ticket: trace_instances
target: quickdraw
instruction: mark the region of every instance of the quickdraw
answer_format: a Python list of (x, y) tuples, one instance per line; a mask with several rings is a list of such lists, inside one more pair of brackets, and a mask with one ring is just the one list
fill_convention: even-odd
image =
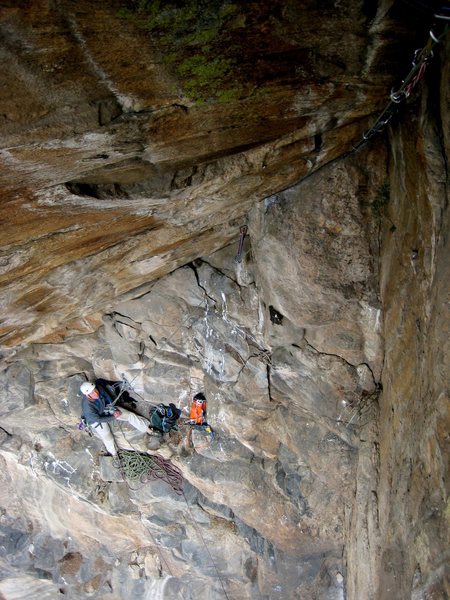
[(421, 49), (417, 49), (414, 54), (414, 58), (412, 62), (413, 66), (409, 73), (402, 82), (401, 86), (396, 90), (392, 90), (390, 94), (390, 100), (371, 128), (364, 132), (362, 139), (354, 146), (354, 151), (365, 143), (375, 135), (382, 132), (397, 111), (397, 106), (410, 97), (414, 89), (423, 78), (429, 63), (434, 56), (433, 49), (435, 45), (440, 43), (444, 38), (448, 30), (448, 25), (446, 25), (441, 35), (437, 35), (432, 29), (429, 33), (429, 38), (426, 45)]
[(245, 225), (240, 227), (240, 237), (238, 250), (237, 254), (234, 259), (236, 263), (240, 263), (242, 259), (242, 254), (244, 242), (247, 231), (247, 225), (246, 227)]

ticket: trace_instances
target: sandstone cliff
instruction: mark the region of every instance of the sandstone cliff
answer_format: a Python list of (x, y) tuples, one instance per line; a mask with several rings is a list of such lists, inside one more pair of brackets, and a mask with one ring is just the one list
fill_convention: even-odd
[[(445, 598), (448, 593), (448, 351), (448, 314), (443, 301), (448, 290), (448, 43), (437, 51), (424, 79), (385, 135), (353, 150), (405, 70), (415, 47), (425, 43), (431, 12), (398, 3), (280, 2), (72, 2), (6, 2), (0, 13), (1, 50), (5, 69), (2, 97), (0, 182), (4, 225), (1, 250), (2, 362), (0, 528), (0, 598), (151, 598), (352, 600)], [(126, 380), (142, 416), (157, 402), (174, 402), (186, 415), (194, 392), (205, 391), (214, 439), (183, 426), (160, 446), (128, 427), (115, 427), (120, 446), (166, 457), (183, 475), (182, 496), (162, 481), (130, 482), (101, 451), (101, 443), (78, 429), (81, 381), (98, 377)], [(246, 227), (239, 261), (239, 234)]]

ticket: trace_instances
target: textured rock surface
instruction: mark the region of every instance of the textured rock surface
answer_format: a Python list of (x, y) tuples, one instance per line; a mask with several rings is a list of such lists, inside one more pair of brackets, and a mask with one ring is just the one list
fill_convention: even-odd
[[(386, 600), (393, 597), (417, 600), (448, 597), (449, 531), (448, 509), (449, 457), (448, 433), (450, 428), (448, 386), (449, 358), (448, 346), (449, 226), (448, 202), (449, 188), (447, 165), (449, 153), (449, 72), (448, 63), (436, 62), (430, 74), (429, 85), (390, 135), (391, 157), (389, 167), (390, 194), (380, 215), (382, 228), (381, 275), (381, 297), (384, 309), (384, 327), (385, 353), (382, 377), (383, 392), (380, 398), (379, 436), (376, 423), (370, 422), (362, 430), (357, 481), (358, 485), (347, 563), (349, 567), (348, 598), (374, 598)], [(441, 56), (448, 56), (448, 40)]]
[[(1, 255), (3, 360), (0, 371), (0, 597), (12, 600), (35, 598), (159, 599), (308, 600), (431, 600), (448, 596), (448, 317), (443, 300), (448, 291), (448, 67), (445, 47), (427, 74), (427, 84), (386, 139), (338, 160), (358, 137), (392, 80), (391, 65), (408, 58), (414, 10), (398, 19), (403, 3), (358, 4), (286, 2), (239, 4), (211, 2), (199, 14), (197, 2), (137, 12), (134, 3), (28, 3), (26, 10), (12, 2), (2, 5), (0, 26), (6, 85), (2, 87), (1, 211), (10, 225), (3, 230)], [(181, 471), (184, 483), (181, 497), (163, 481), (127, 482), (97, 440), (78, 430), (80, 382), (95, 376), (128, 380), (141, 415), (158, 402), (175, 402), (186, 416), (194, 392), (205, 390), (214, 438), (184, 426), (163, 441), (116, 425), (116, 442), (123, 448), (162, 455)], [(239, 226), (249, 225), (241, 262), (235, 262)]]
[(365, 3), (323, 4), (292, 2), (225, 4), (187, 2), (197, 18), (168, 3), (163, 17), (151, 7), (143, 13), (124, 10), (126, 3), (57, 2), (28, 2), (25, 10), (13, 2), (3, 3), (1, 11), (1, 53), (5, 71), (2, 88), (1, 157), (2, 221), (9, 223), (2, 236), (1, 259), (2, 344), (8, 348), (53, 334), (52, 342), (71, 331), (93, 331), (98, 325), (99, 315), (109, 310), (113, 301), (129, 292), (137, 294), (140, 287), (201, 255), (207, 255), (235, 239), (243, 217), (254, 202), (285, 188), (347, 150), (367, 126), (367, 116), (379, 108), (393, 77), (386, 67), (395, 58), (395, 70), (409, 47), (399, 43), (412, 35), (398, 22), (395, 7), (381, 6), (376, 14)]
[[(35, 480), (14, 508), (4, 499), (9, 519), (25, 513), (39, 532), (67, 544), (67, 551), (88, 563), (92, 578), (92, 550), (85, 545), (104, 543), (107, 574), (98, 579), (98, 595), (110, 584), (113, 593), (124, 594), (124, 580), (149, 594), (154, 592), (155, 576), (138, 566), (130, 583), (124, 553), (150, 546), (160, 559), (160, 577), (172, 576), (186, 593), (188, 583), (194, 596), (217, 598), (225, 591), (231, 598), (343, 597), (345, 510), (350, 510), (357, 452), (355, 435), (359, 406), (373, 391), (381, 353), (364, 354), (365, 339), (372, 341), (376, 333), (354, 307), (362, 302), (377, 311), (374, 260), (370, 240), (372, 191), (355, 200), (363, 176), (366, 188), (376, 190), (384, 177), (385, 161), (382, 151), (363, 151), (359, 158), (371, 166), (369, 176), (352, 157), (327, 168), (324, 179), (336, 178), (340, 192), (331, 209), (326, 189), (320, 189), (320, 175), (261, 205), (249, 215), (249, 232), (240, 264), (234, 261), (236, 244), (194, 262), (151, 284), (141, 297), (116, 303), (96, 334), (74, 337), (61, 344), (33, 344), (1, 376), (14, 401), (4, 405), (3, 426), (8, 433), (2, 449), (3, 460), (15, 463), (15, 479), (25, 485), (27, 472), (34, 473)], [(175, 401), (186, 415), (192, 394), (205, 389), (209, 404), (208, 418), (216, 433), (214, 440), (194, 431), (190, 446), (185, 427), (179, 436), (158, 450), (180, 468), (185, 479), (185, 497), (178, 498), (165, 484), (148, 484), (133, 491), (104, 465), (100, 470), (95, 452), (100, 444), (76, 430), (79, 401), (75, 394), (83, 377), (95, 374), (111, 379), (127, 378), (132, 385), (140, 414), (147, 414), (149, 403)], [(315, 323), (308, 308), (315, 303), (320, 313), (318, 298), (324, 298), (323, 307), (337, 334), (347, 332), (346, 315), (353, 320), (361, 352), (347, 356), (344, 347), (314, 347), (307, 338)], [(335, 280), (323, 260), (302, 277), (292, 275), (300, 255), (306, 265), (311, 255), (310, 240), (315, 239), (318, 253), (330, 249), (330, 234), (340, 215), (345, 215), (345, 227), (356, 240), (351, 255), (345, 235), (332, 243), (334, 252), (346, 251), (346, 270)], [(61, 572), (59, 555), (53, 557), (52, 578), (68, 592), (86, 590), (89, 581), (80, 565), (71, 579)], [(142, 435), (126, 430), (117, 439), (123, 447), (144, 450)], [(286, 244), (292, 253), (291, 260), (265, 261), (268, 252), (274, 259), (286, 255)], [(27, 508), (28, 503), (46, 507), (43, 517)], [(96, 514), (91, 533), (84, 529), (83, 519), (89, 520)], [(54, 495), (69, 497), (56, 511)], [(2, 487), (7, 495), (12, 484), (5, 476)], [(68, 543), (66, 535), (76, 523), (77, 530)], [(161, 589), (161, 597), (168, 598), (175, 592)], [(305, 310), (294, 304), (301, 295)], [(28, 556), (28, 569), (37, 567)], [(344, 296), (342, 289), (358, 290)], [(362, 269), (360, 255), (368, 257)], [(286, 297), (286, 279), (292, 295)], [(297, 223), (305, 225), (306, 237)]]
[[(416, 598), (429, 597), (445, 597), (449, 592), (448, 568), (450, 531), (448, 493), (450, 455), (449, 440), (450, 420), (448, 386), (449, 360), (449, 310), (448, 299), (450, 275), (449, 254), (449, 185), (447, 168), (450, 151), (448, 119), (449, 97), (449, 73), (447, 64), (441, 83), (441, 95), (437, 86), (424, 93), (415, 130), (405, 123), (399, 128), (397, 136), (392, 142), (391, 182), (392, 198), (388, 214), (399, 230), (386, 240), (383, 262), (386, 266), (382, 279), (382, 291), (385, 308), (386, 354), (385, 400), (381, 403), (380, 460), (380, 502), (381, 560), (378, 586), (382, 600), (390, 598), (390, 590), (397, 589), (401, 596)], [(423, 175), (412, 184), (412, 175), (423, 168)], [(444, 137), (439, 136), (440, 116), (442, 120)], [(400, 520), (410, 525), (406, 527), (400, 525)], [(429, 106), (439, 109), (430, 113)], [(414, 211), (407, 209), (412, 203)]]

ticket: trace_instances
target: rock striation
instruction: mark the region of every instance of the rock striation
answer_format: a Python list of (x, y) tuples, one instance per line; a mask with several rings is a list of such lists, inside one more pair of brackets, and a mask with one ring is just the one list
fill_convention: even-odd
[[(50, 4), (29, 2), (26, 10), (10, 1), (1, 10), (0, 29), (7, 84), (2, 90), (0, 186), (5, 221), (1, 250), (2, 358), (0, 365), (0, 599), (42, 598), (260, 600), (426, 600), (446, 597), (448, 553), (448, 334), (444, 299), (448, 291), (448, 39), (427, 71), (424, 83), (386, 135), (352, 152), (351, 148), (380, 106), (404, 56), (409, 58), (421, 12), (402, 13), (403, 3), (382, 2), (373, 10), (365, 3), (315, 3), (166, 2), (73, 3), (63, 0)], [(165, 459), (182, 478), (182, 494), (162, 479), (139, 481), (128, 479), (117, 461), (103, 455), (100, 441), (79, 428), (81, 382), (98, 377), (123, 381), (143, 417), (155, 404), (173, 402), (183, 411), (179, 431), (160, 439), (114, 424), (118, 447)], [(213, 436), (194, 430), (185, 422), (194, 393), (205, 391)]]
[[(358, 406), (375, 392), (380, 368), (380, 332), (372, 327), (372, 311), (378, 311), (375, 265), (368, 234), (371, 227), (370, 209), (358, 205), (356, 193), (363, 181), (371, 192), (364, 198), (370, 207), (385, 176), (384, 153), (376, 150), (363, 153), (372, 170), (361, 169), (354, 158), (326, 167), (325, 180), (338, 179), (341, 193), (332, 204), (320, 189), (321, 173), (255, 207), (249, 215), (249, 236), (245, 241), (241, 262), (235, 262), (236, 244), (197, 260), (152, 283), (142, 296), (116, 303), (96, 334), (75, 336), (62, 343), (33, 344), (1, 374), (15, 404), (4, 406), (3, 427), (8, 433), (3, 446), (4, 460), (14, 464), (15, 486), (28, 486), (16, 517), (25, 512), (38, 532), (67, 542), (67, 552), (81, 557), (71, 579), (59, 567), (64, 556), (54, 555), (53, 579), (66, 590), (81, 593), (89, 584), (80, 565), (94, 559), (84, 540), (103, 546), (108, 570), (123, 578), (128, 567), (113, 565), (128, 553), (149, 546), (161, 562), (160, 577), (173, 577), (185, 592), (188, 585), (198, 593), (220, 597), (222, 584), (228, 597), (288, 598), (293, 596), (339, 598), (343, 594), (345, 511), (350, 510), (357, 446)], [(208, 419), (216, 434), (213, 441), (197, 432), (192, 436), (193, 448), (186, 443), (186, 425), (180, 430), (180, 437), (157, 449), (180, 469), (185, 480), (184, 497), (178, 497), (164, 484), (129, 487), (114, 471), (108, 475), (95, 456), (101, 445), (76, 429), (79, 412), (78, 388), (85, 376), (129, 380), (141, 414), (147, 415), (150, 404), (175, 402), (186, 414), (193, 394), (203, 389), (208, 399)], [(330, 250), (330, 237), (338, 254), (346, 252), (348, 264), (334, 280), (324, 269), (305, 268), (309, 260)], [(123, 447), (144, 450), (142, 435), (125, 429), (117, 435)], [(150, 594), (155, 577), (139, 567), (132, 588)], [(336, 337), (320, 343), (320, 323), (334, 328)], [(114, 583), (109, 574), (108, 585), (123, 597), (125, 588)], [(44, 511), (45, 517), (24, 509), (30, 502)], [(352, 239), (334, 236), (338, 222)], [(319, 193), (324, 210), (310, 210)], [(100, 577), (96, 592), (105, 594), (105, 579)], [(34, 486), (26, 484), (29, 468), (34, 474)], [(291, 303), (301, 296), (304, 312)], [(3, 487), (6, 493), (12, 484), (6, 477)], [(286, 281), (291, 294), (286, 299)], [(29, 556), (29, 568), (36, 567)]]
[(350, 149), (368, 125), (368, 117), (381, 106), (403, 57), (410, 57), (411, 32), (399, 22), (397, 8), (381, 5), (376, 13), (358, 1), (336, 6), (331, 1), (320, 8), (294, 0), (274, 3), (206, 3), (188, 2), (183, 10), (171, 1), (160, 16), (157, 2), (144, 3), (140, 11), (133, 2), (110, 2), (93, 8), (91, 2), (28, 3), (26, 11), (14, 2), (4, 2), (1, 14), (2, 63), (6, 66), (2, 91), (1, 158), (2, 220), (9, 225), (3, 229), (1, 249), (2, 347), (11, 348), (42, 339), (54, 341), (71, 332), (95, 331), (101, 315), (126, 294), (138, 295), (141, 286), (202, 255), (208, 255), (237, 238), (240, 224), (253, 203), (288, 187)]

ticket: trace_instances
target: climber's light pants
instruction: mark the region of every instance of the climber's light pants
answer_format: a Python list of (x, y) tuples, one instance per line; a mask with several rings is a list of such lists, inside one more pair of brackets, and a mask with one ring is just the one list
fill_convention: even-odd
[[(106, 448), (107, 452), (114, 456), (117, 454), (117, 451), (112, 432), (108, 423), (92, 423), (91, 428), (95, 435), (102, 440)], [(134, 428), (142, 432), (148, 432), (148, 428), (150, 424), (148, 420), (141, 416), (131, 412), (123, 408), (120, 408), (121, 414), (116, 420), (128, 422)]]

